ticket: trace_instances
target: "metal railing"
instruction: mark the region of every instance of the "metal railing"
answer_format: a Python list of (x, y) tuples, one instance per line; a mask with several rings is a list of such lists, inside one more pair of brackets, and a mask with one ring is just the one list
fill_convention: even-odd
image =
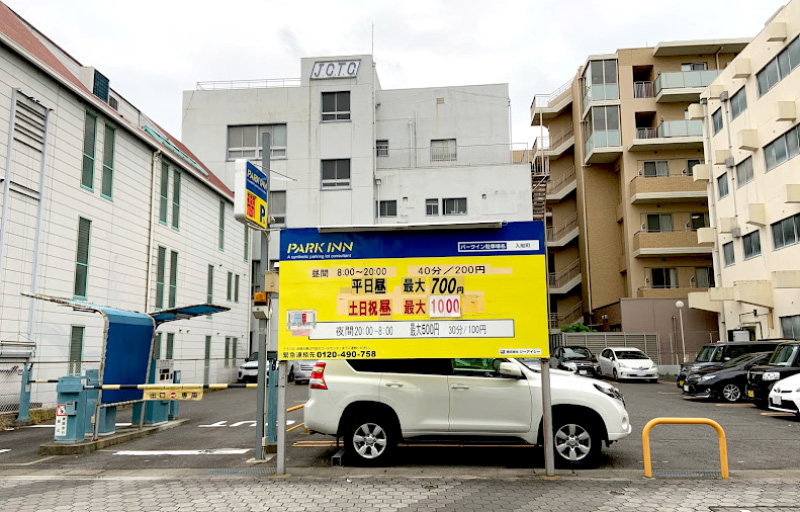
[(557, 328), (563, 325), (569, 325), (579, 320), (583, 317), (582, 306), (582, 301), (579, 301), (578, 303), (562, 314), (554, 313), (550, 313), (549, 318), (551, 328)]
[(650, 98), (655, 97), (655, 91), (654, 82), (650, 81), (642, 81), (638, 82), (634, 82), (634, 98)]
[(678, 88), (697, 88), (709, 86), (719, 74), (721, 70), (700, 70), (696, 71), (685, 71), (660, 73), (656, 78), (655, 83), (655, 90), (656, 94), (660, 93), (663, 89)]
[(534, 141), (532, 151), (534, 155), (541, 151), (554, 150), (569, 140), (575, 134), (571, 128), (559, 134), (536, 137)]
[(550, 179), (552, 180), (548, 183), (548, 194), (555, 194), (559, 192), (571, 183), (576, 180), (576, 171), (574, 165), (554, 180)]
[(240, 89), (263, 88), (298, 87), (301, 85), (301, 78), (280, 78), (276, 79), (237, 80), (221, 81), (202, 81), (196, 83), (196, 90), (219, 90)]
[(580, 274), (580, 260), (578, 258), (567, 267), (567, 268), (557, 273), (548, 273), (548, 282), (550, 287), (555, 288), (559, 288), (563, 286)]
[(657, 128), (643, 127), (637, 127), (635, 137), (637, 139), (653, 139), (658, 137), (658, 132)]
[(432, 167), (478, 166), (501, 165), (520, 163), (529, 163), (532, 159), (531, 152), (527, 143), (513, 143), (511, 144), (462, 145), (447, 147), (434, 147), (430, 146), (413, 148), (397, 148), (389, 147), (387, 156), (376, 157), (377, 169), (388, 169)]
[(573, 79), (571, 79), (549, 94), (535, 94), (531, 105), (531, 109), (548, 107), (567, 90), (571, 88)]
[(547, 241), (556, 241), (573, 229), (577, 228), (577, 214), (574, 214), (565, 221), (557, 226), (548, 226), (546, 229)]

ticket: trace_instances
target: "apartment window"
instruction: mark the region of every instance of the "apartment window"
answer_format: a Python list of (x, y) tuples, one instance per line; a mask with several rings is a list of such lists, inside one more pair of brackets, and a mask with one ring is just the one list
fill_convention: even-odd
[(724, 262), (725, 266), (729, 266), (735, 264), (735, 258), (733, 242), (729, 242), (723, 245), (723, 250)]
[(238, 349), (238, 338), (233, 337), (235, 338), (232, 338), (232, 352), (231, 357), (232, 355), (233, 366), (236, 366), (236, 364), (238, 357), (238, 353), (237, 355)]
[(389, 157), (389, 140), (376, 140), (376, 157)]
[(587, 152), (596, 147), (615, 147), (621, 145), (619, 117), (619, 106), (603, 106), (601, 107), (592, 107), (589, 119), (589, 127), (587, 141)]
[(160, 194), (159, 213), (159, 222), (165, 225), (167, 224), (168, 208), (168, 198), (169, 176), (169, 167), (167, 163), (162, 163), (162, 169), (160, 183), (160, 189), (159, 196)]
[(224, 367), (229, 367), (230, 365), (230, 352), (231, 338), (227, 337), (225, 337), (224, 356)]
[(771, 60), (762, 70), (757, 73), (757, 80), (759, 97), (763, 95), (770, 90), (800, 64), (800, 39), (795, 38), (779, 55)]
[(85, 115), (83, 155), (81, 182), (81, 186), (93, 192), (93, 184), (96, 140), (97, 116), (93, 112), (86, 110)]
[(677, 275), (676, 268), (653, 268), (651, 270), (652, 288), (678, 288), (677, 279)]
[(346, 120), (350, 120), (350, 91), (345, 91), (341, 92), (322, 92), (322, 121)]
[(112, 97), (109, 96), (108, 100), (109, 106), (115, 110), (118, 110), (118, 101), (116, 98)]
[(431, 162), (446, 161), (457, 161), (457, 152), (456, 139), (439, 139), (437, 140), (431, 140)]
[(773, 245), (775, 251), (784, 247), (796, 244), (800, 238), (800, 213), (777, 222), (771, 225), (773, 236)]
[(208, 265), (207, 274), (207, 303), (213, 303), (213, 288), (214, 266), (212, 265)]
[(438, 198), (436, 199), (426, 199), (425, 205), (426, 211), (426, 216), (439, 216), (439, 202)]
[(800, 154), (800, 144), (798, 140), (800, 133), (800, 126), (791, 129), (764, 147), (764, 151), (766, 167), (767, 172), (788, 160)]
[(271, 124), (268, 125), (228, 126), (228, 137), (227, 160), (234, 160), (240, 158), (263, 159), (262, 150), (263, 133), (270, 133), (270, 159), (281, 159), (286, 157), (287, 145), (287, 124)]
[(168, 307), (172, 308), (176, 307), (177, 285), (178, 259), (178, 253), (175, 251), (171, 251), (170, 258), (170, 273), (169, 292)]
[(672, 214), (647, 214), (647, 232), (673, 232)]
[(177, 169), (173, 169), (173, 198), (172, 202), (173, 206), (172, 215), (172, 228), (178, 231), (179, 227), (180, 213), (181, 190), (182, 173)]
[(174, 359), (174, 347), (175, 333), (167, 333), (167, 341), (165, 359)]
[(705, 160), (697, 159), (688, 159), (687, 162), (687, 171), (686, 171), (689, 176), (693, 176), (693, 170), (694, 166), (703, 164)]
[(699, 288), (710, 288), (715, 286), (714, 281), (714, 275), (712, 267), (699, 267), (695, 269), (696, 271), (696, 286)]
[(162, 359), (161, 357), (162, 333), (158, 332), (155, 336), (153, 342), (153, 346), (151, 355), (151, 359), (156, 360)]
[(734, 119), (746, 110), (747, 106), (746, 93), (746, 87), (743, 87), (732, 96), (730, 100), (731, 104), (731, 118)]
[(701, 228), (709, 227), (709, 217), (708, 213), (691, 213), (691, 227), (694, 232)]
[(233, 273), (229, 271), (228, 273), (227, 271), (227, 281), (226, 296), (226, 300), (230, 302), (232, 299), (233, 277)]
[(707, 62), (702, 62), (698, 63), (681, 63), (681, 71), (702, 71), (707, 70)]
[(249, 226), (244, 225), (244, 261), (247, 262), (249, 261), (250, 251), (250, 235)]
[(101, 188), (101, 196), (108, 199), (112, 199), (113, 193), (114, 156), (115, 148), (115, 130), (110, 124), (105, 124), (103, 158), (103, 164)]
[(743, 241), (744, 251), (744, 256), (745, 260), (761, 255), (761, 251), (759, 231), (754, 231), (754, 232), (747, 234), (742, 237)]
[(90, 239), (92, 221), (81, 217), (79, 221), (77, 241), (75, 278), (74, 287), (74, 298), (86, 299), (87, 294), (89, 263)]
[(336, 159), (334, 160), (321, 160), (321, 167), (322, 179), (321, 184), (322, 188), (349, 188), (351, 185), (350, 177), (351, 179), (350, 159)]
[(669, 174), (668, 161), (648, 161), (643, 163), (643, 172), (645, 177), (667, 177)]
[(800, 339), (800, 315), (793, 315), (793, 316), (780, 317), (782, 333), (783, 338), (794, 339)]
[(81, 365), (83, 354), (85, 327), (83, 326), (71, 326), (69, 353), (68, 375), (81, 375)]
[(284, 227), (286, 223), (286, 191), (270, 191), (269, 198), (269, 203), (268, 207), (269, 211), (269, 215), (271, 218), (272, 226), (280, 227)]
[(718, 108), (712, 115), (713, 133), (715, 136), (721, 130), (723, 126), (723, 122), (722, 109)]
[(728, 195), (729, 191), (728, 186), (727, 175), (727, 171), (717, 178), (718, 196), (720, 199)]
[(219, 205), (219, 217), (218, 240), (218, 247), (220, 251), (224, 250), (224, 239), (225, 217), (225, 202), (220, 200)]
[(378, 217), (397, 217), (397, 200), (384, 200), (379, 201), (378, 208)]
[(753, 165), (752, 161), (752, 157), (749, 157), (736, 166), (737, 189), (753, 181), (754, 177)]
[(443, 201), (443, 215), (447, 216), (450, 215), (465, 215), (467, 212), (467, 198), (444, 198)]
[(619, 92), (617, 76), (617, 60), (599, 60), (597, 61), (591, 61), (587, 71), (586, 79), (588, 100), (593, 101), (619, 99)]
[(157, 252), (156, 285), (155, 307), (158, 309), (163, 309), (163, 301), (166, 278), (166, 248), (159, 245)]
[(212, 336), (208, 335), (205, 338), (204, 363), (204, 377), (203, 381), (205, 385), (210, 384), (210, 362), (211, 354)]
[(237, 303), (239, 302), (239, 293), (240, 275), (236, 273), (234, 283), (234, 302)]

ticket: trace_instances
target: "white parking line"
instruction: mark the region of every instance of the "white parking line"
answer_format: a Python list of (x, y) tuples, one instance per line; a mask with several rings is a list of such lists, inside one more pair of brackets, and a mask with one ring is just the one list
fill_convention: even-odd
[(0, 453), (3, 453), (8, 452), (12, 449), (0, 449)]
[(196, 455), (237, 455), (246, 453), (252, 450), (248, 449), (234, 449), (222, 448), (220, 449), (192, 450), (127, 450), (114, 452), (114, 455), (135, 456), (158, 456), (162, 455), (173, 456)]

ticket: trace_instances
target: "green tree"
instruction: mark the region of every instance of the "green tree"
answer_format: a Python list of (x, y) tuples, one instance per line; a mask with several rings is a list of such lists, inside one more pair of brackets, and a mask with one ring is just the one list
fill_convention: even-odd
[(587, 326), (580, 322), (574, 322), (574, 323), (566, 325), (561, 326), (561, 331), (564, 332), (596, 332), (596, 331)]

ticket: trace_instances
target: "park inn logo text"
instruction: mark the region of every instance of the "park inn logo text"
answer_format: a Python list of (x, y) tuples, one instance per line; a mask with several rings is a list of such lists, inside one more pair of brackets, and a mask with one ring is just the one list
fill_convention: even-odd
[(287, 257), (290, 259), (344, 259), (352, 257), (354, 242), (350, 242), (310, 242), (302, 244), (289, 243), (287, 247)]

